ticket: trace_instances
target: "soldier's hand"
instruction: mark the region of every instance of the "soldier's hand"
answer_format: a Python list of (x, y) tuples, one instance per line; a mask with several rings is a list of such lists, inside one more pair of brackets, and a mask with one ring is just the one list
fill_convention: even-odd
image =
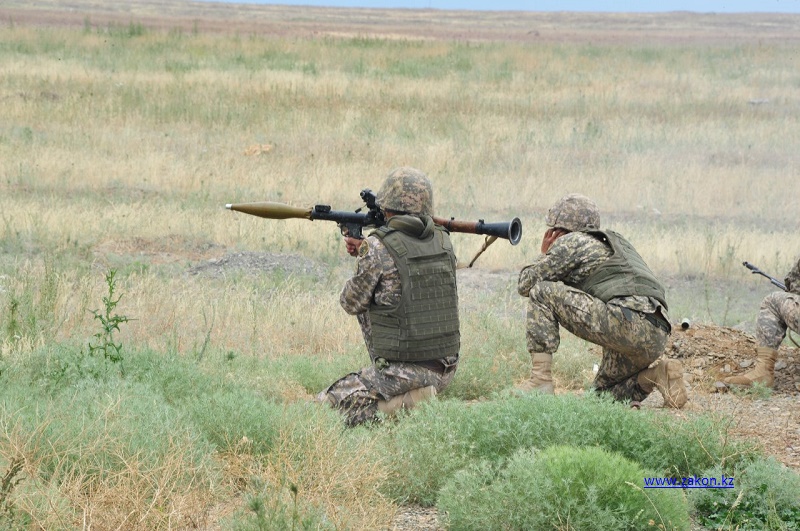
[(355, 238), (345, 235), (344, 238), (346, 246), (347, 253), (352, 256), (358, 256), (358, 250), (363, 240), (361, 239)]
[(560, 228), (549, 228), (545, 233), (542, 241), (541, 250), (542, 254), (546, 254), (554, 242), (560, 237), (570, 232)]

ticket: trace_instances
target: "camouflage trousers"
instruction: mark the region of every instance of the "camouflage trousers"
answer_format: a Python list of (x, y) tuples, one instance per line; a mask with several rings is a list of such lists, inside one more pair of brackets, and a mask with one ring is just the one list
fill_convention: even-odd
[(318, 395), (319, 401), (328, 401), (333, 407), (342, 411), (348, 426), (353, 426), (374, 420), (378, 412), (378, 401), (387, 400), (413, 390), (434, 385), (438, 393), (452, 381), (459, 357), (455, 356), (444, 360), (450, 366), (448, 371), (442, 374), (413, 363), (391, 362), (379, 368), (376, 364), (363, 368), (357, 372), (348, 374), (334, 383), (327, 389)]
[(787, 328), (800, 334), (800, 295), (784, 292), (774, 292), (764, 298), (761, 305), (756, 324), (756, 337), (758, 345), (777, 349), (786, 336)]
[(527, 348), (530, 353), (555, 353), (560, 345), (560, 327), (585, 340), (601, 346), (603, 354), (599, 369), (594, 381), (594, 387), (597, 392), (609, 392), (617, 400), (642, 401), (649, 393), (638, 384), (637, 375), (660, 357), (666, 346), (668, 334), (645, 319), (643, 314), (611, 303), (607, 304), (587, 293), (559, 282), (538, 282), (531, 290), (528, 305), (526, 330)]

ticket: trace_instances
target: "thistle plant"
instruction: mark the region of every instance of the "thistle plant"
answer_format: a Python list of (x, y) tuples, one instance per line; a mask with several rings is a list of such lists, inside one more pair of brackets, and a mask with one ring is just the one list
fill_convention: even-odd
[(101, 330), (93, 336), (94, 340), (89, 342), (89, 354), (101, 353), (105, 359), (114, 363), (123, 362), (122, 343), (115, 342), (114, 333), (120, 331), (119, 325), (132, 320), (126, 316), (114, 313), (122, 295), (116, 296), (116, 270), (110, 270), (106, 275), (105, 279), (108, 287), (108, 294), (102, 298), (104, 309), (100, 310), (91, 310), (93, 317), (101, 323)]

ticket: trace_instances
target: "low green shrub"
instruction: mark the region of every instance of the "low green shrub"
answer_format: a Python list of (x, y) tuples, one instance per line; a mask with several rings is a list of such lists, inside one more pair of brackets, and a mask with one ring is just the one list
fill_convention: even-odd
[(498, 466), (484, 460), (457, 473), (445, 483), (440, 494), (438, 506), (450, 528), (461, 530), (520, 530), (543, 529), (608, 530), (675, 529), (689, 529), (688, 505), (682, 492), (678, 490), (645, 491), (640, 486), (646, 473), (641, 466), (615, 453), (596, 447), (578, 447), (554, 446), (544, 450), (522, 449), (515, 452), (507, 462)]
[[(31, 384), (26, 379), (31, 371), (20, 371), (15, 378), (3, 378), (0, 382), (3, 391), (0, 403), (0, 462), (4, 456), (24, 455), (26, 467), (23, 479), (13, 493), (17, 519), (30, 520), (43, 529), (63, 528), (83, 515), (90, 515), (86, 525), (106, 529), (123, 527), (127, 518), (141, 522), (141, 527), (162, 528), (173, 514), (175, 520), (197, 515), (197, 507), (215, 496), (214, 486), (219, 485), (221, 478), (212, 447), (192, 424), (184, 412), (171, 406), (143, 383), (120, 378), (115, 370), (107, 379), (86, 378), (74, 381), (71, 386), (48, 389)], [(113, 505), (103, 505), (109, 499), (114, 499)], [(159, 511), (152, 511), (151, 507), (164, 507)]]
[(151, 390), (151, 394), (186, 415), (193, 428), (199, 431), (203, 437), (220, 451), (226, 451), (236, 447), (242, 439), (248, 440), (252, 453), (261, 454), (270, 452), (280, 429), (284, 406), (269, 396), (250, 386), (241, 384), (225, 360), (211, 360), (205, 366), (199, 366), (186, 358), (147, 351), (130, 358), (128, 365), (128, 379), (144, 382)]
[[(787, 468), (770, 457), (766, 459), (757, 459), (734, 472), (734, 489), (695, 489), (691, 491), (690, 500), (696, 513), (698, 522), (709, 528), (718, 529), (763, 530), (800, 530), (800, 475)], [(704, 473), (705, 477), (720, 477), (725, 472), (719, 467), (715, 467)]]
[(503, 396), (496, 400), (469, 404), (447, 400), (431, 401), (412, 411), (399, 423), (391, 428), (391, 436), (385, 445), (392, 461), (399, 468), (386, 485), (386, 493), (397, 499), (407, 499), (426, 505), (434, 505), (440, 486), (457, 471), (481, 460), (496, 462), (509, 457), (522, 448), (546, 448), (553, 445), (598, 446), (614, 451), (662, 476), (689, 476), (724, 461), (730, 466), (756, 454), (756, 449), (743, 443), (730, 441), (725, 435), (726, 424), (705, 418), (681, 419), (645, 410), (637, 411), (606, 398), (588, 394), (582, 397), (570, 395)]
[(109, 381), (83, 380), (78, 385), (47, 396), (37, 393), (35, 388), (7, 385), (3, 388), (5, 395), (0, 402), (0, 411), (8, 420), (8, 426), (23, 433), (29, 447), (28, 458), (37, 462), (40, 472), (46, 474), (76, 474), (103, 477), (125, 467), (128, 456), (136, 456), (139, 461), (153, 467), (163, 460), (172, 458), (175, 444), (180, 444), (184, 460), (192, 463), (192, 468), (208, 468), (207, 456), (212, 449), (184, 412), (171, 406), (152, 392), (151, 388), (141, 383), (115, 379)]
[[(232, 526), (240, 529), (384, 528), (395, 508), (378, 490), (391, 470), (375, 449), (372, 430), (347, 430), (338, 411), (302, 400), (286, 403), (270, 398), (255, 380), (243, 382), (237, 377), (247, 364), (235, 368), (225, 359), (208, 359), (203, 365), (184, 357), (148, 351), (127, 350), (125, 374), (102, 368), (110, 365), (101, 357), (89, 355), (78, 347), (52, 346), (12, 359), (3, 359), (0, 382), (0, 434), (14, 434), (10, 442), (0, 436), (0, 481), (9, 461), (21, 451), (28, 467), (19, 486), (11, 473), (6, 487), (0, 486), (0, 527), (32, 518), (44, 528), (56, 528), (51, 520), (76, 518), (84, 508), (122, 491), (127, 499), (115, 500), (115, 510), (101, 511), (103, 520), (92, 520), (96, 528), (118, 528), (128, 512), (146, 520), (151, 529), (164, 527), (160, 518), (179, 513), (199, 518), (199, 526), (208, 515), (202, 512), (228, 486), (235, 486), (248, 499), (249, 508), (240, 513)], [(299, 493), (294, 499), (286, 499), (286, 486), (295, 485)], [(166, 509), (145, 514), (150, 502)], [(263, 386), (268, 386), (271, 380), (265, 376)]]
[(23, 418), (27, 416), (27, 406), (32, 411), (49, 407), (78, 411), (72, 403), (79, 397), (88, 404), (105, 401), (105, 393), (126, 396), (125, 405), (133, 408), (140, 396), (146, 403), (138, 421), (130, 426), (145, 429), (151, 416), (166, 412), (178, 419), (198, 436), (223, 451), (235, 446), (242, 438), (248, 438), (255, 453), (266, 453), (271, 449), (280, 426), (275, 419), (283, 415), (283, 405), (251, 387), (239, 385), (235, 379), (226, 377), (224, 364), (202, 368), (186, 358), (149, 351), (129, 351), (126, 357), (126, 375), (108, 369), (110, 365), (101, 357), (88, 355), (81, 350), (68, 346), (53, 346), (36, 350), (25, 359), (8, 366), (3, 375), (14, 373), (4, 390), (6, 403), (17, 402)]

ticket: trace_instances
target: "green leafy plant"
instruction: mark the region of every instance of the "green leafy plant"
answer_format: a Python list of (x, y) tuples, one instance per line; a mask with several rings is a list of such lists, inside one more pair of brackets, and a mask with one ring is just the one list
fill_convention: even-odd
[(101, 330), (93, 336), (95, 341), (90, 341), (89, 350), (90, 355), (102, 354), (105, 359), (114, 363), (123, 362), (122, 343), (116, 342), (113, 334), (120, 331), (119, 325), (131, 321), (128, 317), (114, 313), (122, 295), (116, 296), (116, 270), (110, 270), (105, 278), (108, 289), (108, 294), (102, 298), (104, 310), (91, 310), (95, 320), (99, 321), (101, 325)]

